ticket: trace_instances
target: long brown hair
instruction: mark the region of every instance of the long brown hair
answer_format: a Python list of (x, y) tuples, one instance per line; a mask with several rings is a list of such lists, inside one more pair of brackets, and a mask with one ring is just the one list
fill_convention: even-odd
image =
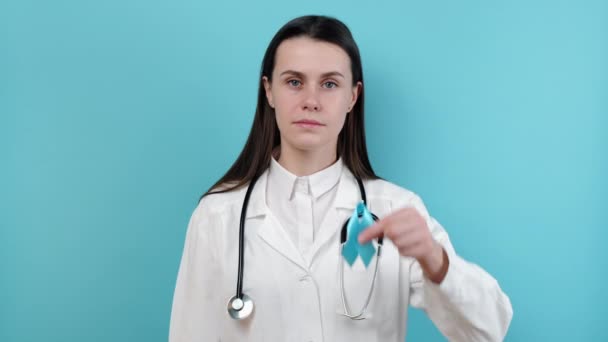
[[(267, 102), (262, 77), (266, 76), (270, 82), (274, 68), (276, 51), (281, 42), (287, 39), (304, 36), (317, 40), (332, 43), (342, 48), (348, 55), (350, 59), (353, 78), (353, 86), (359, 82), (363, 83), (363, 77), (361, 61), (359, 50), (348, 27), (343, 23), (335, 18), (324, 16), (303, 16), (291, 20), (278, 31), (271, 41), (265, 53), (262, 64), (256, 111), (250, 133), (243, 149), (237, 159), (223, 177), (218, 180), (201, 198), (209, 194), (226, 192), (240, 188), (259, 176), (269, 167), (273, 151), (280, 143), (280, 136), (274, 110)], [(363, 179), (375, 179), (379, 178), (374, 172), (369, 161), (366, 145), (364, 127), (364, 87), (362, 86), (355, 106), (347, 116), (343, 128), (338, 137), (337, 150), (337, 156), (341, 157), (344, 164), (356, 177)]]

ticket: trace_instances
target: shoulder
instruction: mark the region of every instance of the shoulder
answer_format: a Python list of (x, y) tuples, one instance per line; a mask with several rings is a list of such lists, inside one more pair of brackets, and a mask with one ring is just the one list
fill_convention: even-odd
[(207, 239), (211, 239), (218, 234), (224, 222), (224, 217), (229, 210), (234, 210), (235, 205), (241, 207), (246, 187), (243, 189), (237, 189), (222, 193), (217, 193), (207, 194), (201, 198), (192, 212), (188, 226), (189, 235), (194, 236), (201, 236), (202, 233)]
[(222, 186), (214, 189), (209, 193), (203, 196), (200, 200), (194, 212), (203, 212), (220, 213), (235, 205), (241, 205), (247, 189), (246, 185), (239, 188), (225, 192), (213, 193), (213, 191), (217, 191), (226, 188), (226, 186)]
[(370, 200), (386, 202), (390, 204), (390, 206), (393, 210), (404, 207), (412, 206), (426, 213), (426, 209), (420, 196), (415, 192), (407, 188), (384, 179), (370, 179), (363, 182), (366, 189), (366, 193)]
[(393, 200), (404, 200), (411, 199), (418, 196), (415, 192), (406, 188), (384, 179), (369, 179), (364, 181), (366, 191), (369, 195), (368, 196), (378, 199)]

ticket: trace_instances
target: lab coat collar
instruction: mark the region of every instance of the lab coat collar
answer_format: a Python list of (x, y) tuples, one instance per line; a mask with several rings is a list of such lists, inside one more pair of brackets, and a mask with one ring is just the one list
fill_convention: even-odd
[(279, 197), (288, 200), (292, 200), (297, 187), (297, 182), (304, 182), (308, 184), (308, 192), (314, 199), (326, 193), (339, 182), (343, 167), (342, 159), (340, 158), (331, 165), (320, 171), (308, 176), (297, 176), (286, 169), (273, 157), (270, 164), (269, 170), (268, 181), (272, 186), (274, 190), (280, 192)]
[(303, 258), (285, 231), (271, 214), (266, 201), (266, 189), (269, 175), (268, 168), (259, 178), (252, 191), (246, 215), (246, 226), (252, 224), (250, 219), (257, 218), (262, 219), (258, 223), (257, 235), (271, 247), (293, 263), (304, 270), (308, 269), (307, 265)]
[(337, 209), (345, 209), (354, 210), (357, 205), (361, 200), (361, 196), (357, 182), (354, 176), (349, 169), (345, 166), (343, 167), (335, 199), (334, 206)]
[[(246, 215), (246, 219), (254, 218), (254, 217), (266, 215), (268, 210), (266, 199), (266, 188), (267, 182), (268, 170), (266, 170), (258, 179), (252, 191), (248, 204)], [(246, 194), (247, 187), (242, 191)]]
[(266, 187), (268, 179), (268, 169), (261, 175), (252, 192), (246, 217), (247, 219), (264, 216), (258, 231), (258, 236), (279, 253), (304, 270), (309, 270), (316, 254), (320, 251), (323, 246), (332, 241), (334, 236), (338, 234), (344, 222), (349, 217), (361, 198), (356, 180), (348, 168), (343, 167), (333, 205), (328, 211), (323, 221), (317, 238), (305, 255), (301, 254), (276, 219), (272, 218), (266, 203)]
[[(354, 176), (346, 166), (342, 166), (335, 199), (333, 205), (334, 208), (339, 209), (348, 209), (352, 210), (356, 207), (357, 203), (361, 201), (358, 185)], [(259, 178), (252, 191), (247, 211), (246, 217), (247, 219), (267, 214), (268, 210), (266, 198), (266, 189), (268, 180), (269, 170), (268, 168)], [(341, 164), (341, 159), (339, 161)]]

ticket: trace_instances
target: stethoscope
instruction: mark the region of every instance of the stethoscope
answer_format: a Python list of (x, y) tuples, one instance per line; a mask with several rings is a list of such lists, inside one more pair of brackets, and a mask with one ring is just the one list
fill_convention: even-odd
[[(231, 318), (238, 320), (246, 319), (251, 315), (254, 309), (254, 301), (242, 291), (243, 286), (244, 250), (244, 230), (247, 207), (252, 190), (259, 177), (259, 175), (252, 179), (247, 189), (241, 211), (239, 231), (239, 252), (238, 273), (236, 295), (229, 299), (227, 306), (227, 310)], [(364, 315), (371, 299), (378, 270), (378, 262), (381, 252), (381, 248), (383, 244), (383, 238), (382, 236), (377, 239), (378, 244), (376, 254), (375, 268), (373, 277), (368, 295), (362, 309), (358, 314), (352, 314), (347, 306), (345, 297), (344, 280), (344, 261), (340, 260), (340, 276), (341, 298), (344, 312), (340, 314), (354, 320), (361, 320), (366, 319)], [(350, 218), (342, 225), (340, 240), (340, 256), (342, 251), (347, 240), (347, 228)], [(355, 177), (358, 184), (363, 204), (367, 206), (365, 189), (360, 178)], [(378, 221), (378, 217), (372, 213), (371, 214), (374, 221)], [(362, 214), (358, 213), (360, 219)]]

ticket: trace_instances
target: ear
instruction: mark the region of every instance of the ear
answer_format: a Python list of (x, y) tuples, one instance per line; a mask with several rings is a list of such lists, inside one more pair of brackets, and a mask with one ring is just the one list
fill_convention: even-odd
[(352, 94), (351, 101), (349, 106), (348, 111), (349, 112), (353, 109), (355, 105), (362, 88), (362, 82), (359, 81), (352, 89)]
[(271, 88), (271, 84), (267, 77), (263, 75), (262, 80), (264, 86), (266, 97), (271, 108), (274, 108), (274, 104), (272, 94)]

